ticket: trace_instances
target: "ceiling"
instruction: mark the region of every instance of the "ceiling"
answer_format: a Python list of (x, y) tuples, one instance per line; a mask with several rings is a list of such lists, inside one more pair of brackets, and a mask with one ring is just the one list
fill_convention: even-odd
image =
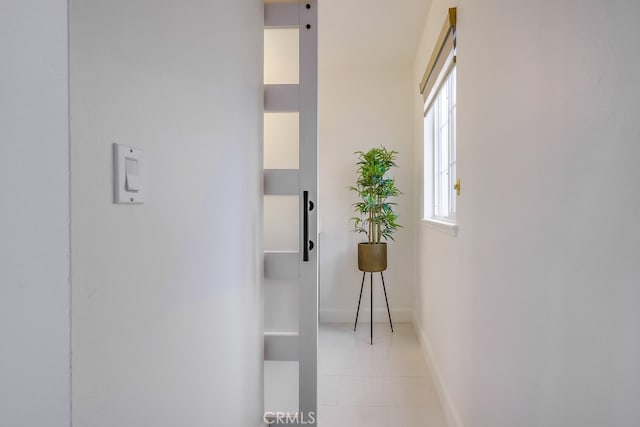
[(320, 65), (324, 67), (338, 66), (350, 63), (379, 63), (394, 62), (412, 64), (432, 0), (319, 0), (319, 47)]

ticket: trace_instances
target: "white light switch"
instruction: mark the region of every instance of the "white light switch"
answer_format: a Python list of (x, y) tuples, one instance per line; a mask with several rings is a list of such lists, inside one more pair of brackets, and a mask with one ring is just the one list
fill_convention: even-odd
[(144, 202), (143, 161), (143, 152), (138, 149), (114, 143), (113, 148), (114, 178), (114, 203), (125, 204), (140, 204)]
[(127, 191), (132, 192), (139, 192), (140, 188), (140, 177), (137, 175), (129, 175), (127, 174), (125, 179), (126, 183), (125, 187)]
[(125, 157), (125, 190), (132, 192), (138, 192), (140, 189), (140, 180), (138, 162), (135, 158)]

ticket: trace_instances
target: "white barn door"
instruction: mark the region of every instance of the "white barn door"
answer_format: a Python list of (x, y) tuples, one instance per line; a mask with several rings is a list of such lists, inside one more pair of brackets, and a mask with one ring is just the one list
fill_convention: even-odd
[(316, 204), (317, 196), (317, 2), (313, 1), (265, 3), (264, 172), (264, 206), (265, 344), (265, 410), (273, 424), (302, 425), (315, 425), (317, 410), (318, 269), (317, 210)]

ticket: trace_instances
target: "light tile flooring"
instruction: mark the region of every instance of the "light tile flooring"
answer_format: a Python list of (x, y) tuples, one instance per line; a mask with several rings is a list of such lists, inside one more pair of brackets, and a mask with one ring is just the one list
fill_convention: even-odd
[(412, 325), (408, 323), (394, 325), (395, 330), (392, 334), (388, 323), (374, 323), (374, 345), (370, 345), (370, 324), (359, 322), (357, 332), (353, 332), (353, 324), (324, 324), (320, 326), (319, 335), (318, 370), (319, 379), (318, 390), (319, 407), (318, 412), (318, 427), (447, 427), (440, 402), (433, 381), (426, 365), (416, 333)]

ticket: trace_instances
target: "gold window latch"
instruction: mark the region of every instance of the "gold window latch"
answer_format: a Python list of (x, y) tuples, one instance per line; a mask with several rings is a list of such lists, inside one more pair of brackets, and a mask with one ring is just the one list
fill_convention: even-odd
[(456, 195), (458, 196), (460, 195), (461, 187), (461, 182), (460, 178), (457, 178), (456, 183), (454, 186), (454, 188), (456, 191)]

